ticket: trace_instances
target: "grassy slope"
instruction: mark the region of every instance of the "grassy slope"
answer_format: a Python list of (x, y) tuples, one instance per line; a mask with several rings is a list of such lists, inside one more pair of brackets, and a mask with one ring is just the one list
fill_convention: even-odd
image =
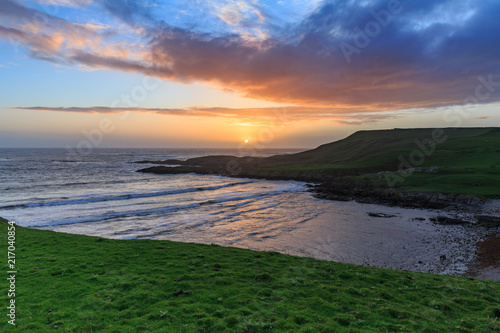
[[(411, 166), (426, 168), (433, 166), (439, 167), (439, 173), (416, 173), (396, 184), (412, 191), (436, 191), (444, 193), (459, 193), (483, 195), (493, 197), (500, 196), (500, 128), (449, 128), (443, 130), (447, 138), (443, 143), (434, 144), (433, 152), (424, 158), (423, 164)], [(321, 146), (316, 149), (292, 155), (266, 159), (277, 164), (266, 169), (276, 171), (288, 171), (319, 172), (326, 174), (340, 170), (348, 170), (355, 169), (361, 172), (394, 171), (398, 169), (400, 163), (399, 155), (408, 161), (413, 151), (418, 150), (415, 140), (423, 142), (432, 138), (432, 129), (397, 129), (393, 130), (363, 131), (357, 132), (342, 140)], [(371, 176), (363, 178), (372, 182), (382, 184), (386, 183), (386, 177)]]
[[(145, 331), (166, 332), (365, 332), (382, 331), (459, 332), (500, 331), (500, 322), (494, 318), (500, 316), (500, 283), (455, 277), (364, 267), (270, 253), (223, 247), (148, 240), (112, 240), (16, 227), (17, 283), (17, 328), (26, 331), (46, 331), (54, 328), (73, 331), (141, 332)], [(7, 224), (0, 222), (1, 241), (6, 244)], [(177, 289), (190, 290), (191, 294), (171, 295)], [(7, 305), (6, 293), (1, 294), (0, 303)], [(1, 255), (6, 263), (6, 245)], [(1, 330), (9, 330), (2, 321)]]

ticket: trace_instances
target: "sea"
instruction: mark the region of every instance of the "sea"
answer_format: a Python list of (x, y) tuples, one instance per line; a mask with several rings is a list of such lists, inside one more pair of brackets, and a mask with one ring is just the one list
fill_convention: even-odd
[[(162, 175), (136, 172), (151, 165), (134, 163), (143, 160), (185, 159), (210, 155), (245, 156), (245, 151), (233, 149), (94, 149), (90, 152), (76, 156), (65, 149), (0, 149), (0, 216), (13, 221), (21, 226), (119, 239), (149, 238), (154, 239), (169, 239), (230, 245), (246, 239), (272, 238), (320, 214), (316, 207), (307, 204), (303, 199), (311, 197), (305, 183), (293, 181), (274, 181), (192, 174)], [(296, 149), (263, 149), (252, 153), (259, 156), (294, 153), (300, 151)]]

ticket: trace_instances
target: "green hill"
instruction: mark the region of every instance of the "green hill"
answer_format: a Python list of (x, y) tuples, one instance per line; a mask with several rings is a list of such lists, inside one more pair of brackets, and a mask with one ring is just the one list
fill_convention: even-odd
[[(478, 164), (482, 167), (496, 165), (500, 166), (500, 128), (447, 128), (445, 129), (403, 129), (364, 131), (357, 132), (344, 139), (331, 143), (322, 145), (315, 149), (292, 155), (270, 157), (266, 161), (285, 164), (312, 165), (318, 165), (322, 168), (326, 168), (325, 164), (329, 164), (334, 168), (348, 168), (386, 170), (397, 170), (401, 161), (398, 157), (401, 156), (408, 160), (413, 151), (421, 151), (424, 155), (425, 159), (422, 164), (414, 166), (429, 166), (437, 164), (470, 167)], [(425, 145), (424, 150), (418, 145)]]
[(339, 141), (322, 145), (315, 149), (288, 155), (278, 155), (266, 158), (222, 156), (212, 156), (190, 159), (186, 161), (144, 161), (140, 163), (167, 164), (180, 164), (180, 167), (167, 167), (157, 166), (140, 170), (142, 172), (167, 173), (189, 173), (218, 174), (231, 176), (276, 179), (290, 179), (321, 182), (342, 178), (345, 180), (385, 187), (397, 188), (402, 191), (432, 192), (479, 195), (490, 197), (500, 197), (500, 128), (449, 128), (439, 129), (428, 128), (424, 129), (401, 129), (366, 131), (359, 131)]
[[(492, 196), (500, 196), (500, 128), (447, 128), (445, 129), (402, 129), (367, 131), (359, 131), (342, 140), (323, 145), (315, 149), (292, 155), (271, 157), (261, 163), (261, 167), (267, 170), (286, 172), (292, 171), (308, 173), (316, 172), (325, 175), (334, 175), (344, 170), (360, 176), (350, 177), (350, 179), (381, 185), (401, 187), (408, 191), (435, 191), (445, 193), (459, 193)], [(382, 173), (388, 171), (394, 173)]]

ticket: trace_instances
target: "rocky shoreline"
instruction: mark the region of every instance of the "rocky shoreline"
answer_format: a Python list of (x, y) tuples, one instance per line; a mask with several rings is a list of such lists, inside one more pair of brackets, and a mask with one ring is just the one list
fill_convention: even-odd
[(324, 182), (318, 185), (313, 185), (310, 190), (315, 193), (315, 197), (324, 199), (346, 201), (354, 200), (361, 203), (370, 203), (409, 208), (444, 209), (448, 209), (463, 212), (480, 212), (482, 206), (487, 200), (481, 197), (461, 194), (453, 194), (447, 195), (439, 193), (411, 192), (401, 192), (394, 188), (384, 187), (379, 187), (352, 182), (347, 182), (339, 179), (338, 181)]
[(204, 175), (216, 175), (241, 178), (248, 178), (274, 180), (291, 180), (307, 182), (310, 190), (316, 198), (339, 201), (355, 201), (361, 203), (367, 203), (408, 208), (438, 209), (463, 214), (474, 215), (479, 224), (488, 227), (500, 227), (499, 217), (493, 216), (484, 211), (483, 207), (488, 200), (480, 196), (460, 194), (447, 194), (427, 192), (405, 192), (397, 188), (378, 186), (346, 180), (342, 175), (327, 176), (318, 173), (291, 171), (276, 171), (259, 168), (258, 159), (252, 158), (238, 158), (227, 156), (214, 156), (187, 160), (143, 161), (134, 162), (140, 164), (154, 164), (156, 165), (138, 170), (138, 172), (162, 174), (179, 174), (192, 173)]
[[(414, 218), (415, 225), (429, 223), (438, 229), (450, 228), (451, 233), (439, 236), (430, 234), (428, 240), (423, 243), (423, 247), (441, 246), (437, 244), (460, 244), (461, 256), (438, 255), (437, 259), (429, 258), (424, 263), (416, 262), (412, 268), (396, 260), (392, 264), (377, 261), (362, 263), (382, 267), (454, 274), (455, 267), (468, 266), (462, 275), (495, 280), (500, 279), (500, 258), (494, 258), (497, 252), (495, 248), (500, 244), (498, 239), (500, 224), (500, 201), (496, 201), (494, 205), (484, 197), (460, 194), (420, 193), (403, 192), (401, 189), (364, 184), (350, 181), (339, 175), (327, 176), (319, 174), (290, 171), (281, 172), (258, 168), (258, 160), (221, 156), (215, 157), (193, 159), (186, 161), (173, 160), (159, 161), (140, 161), (139, 164), (154, 164), (154, 166), (138, 170), (140, 172), (162, 174), (175, 174), (192, 173), (206, 175), (216, 175), (243, 178), (252, 178), (274, 180), (291, 180), (308, 182), (309, 190), (315, 198), (337, 201), (344, 201), (349, 205), (356, 202), (364, 204), (383, 205), (389, 209), (409, 208), (417, 211), (421, 209), (433, 211), (436, 215), (425, 218)], [(375, 211), (366, 213), (371, 217), (392, 220), (398, 215)], [(318, 257), (316, 252), (303, 255)], [(309, 245), (314, 248), (316, 239)], [(426, 244), (432, 240), (432, 245)], [(323, 258), (329, 260), (333, 258)]]

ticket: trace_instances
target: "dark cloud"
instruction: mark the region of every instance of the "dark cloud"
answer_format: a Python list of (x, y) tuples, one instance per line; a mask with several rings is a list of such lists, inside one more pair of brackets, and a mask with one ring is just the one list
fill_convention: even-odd
[(0, 35), (3, 35), (10, 36), (14, 39), (21, 38), (23, 39), (27, 37), (26, 33), (17, 29), (13, 28), (5, 27), (1, 25), (0, 26)]
[(2, 22), (29, 24), (40, 27), (55, 27), (61, 29), (63, 29), (68, 22), (63, 19), (48, 13), (29, 7), (23, 5), (13, 0), (2, 0), (0, 3), (0, 16), (3, 17)]
[(100, 0), (102, 7), (131, 26), (142, 29), (141, 38), (146, 54), (140, 59), (103, 55), (91, 50), (74, 50), (65, 54), (62, 60), (94, 67), (141, 72), (148, 75), (186, 82), (204, 81), (258, 99), (343, 110), (392, 110), (435, 107), (460, 104), (470, 95), (474, 95), (480, 82), (491, 81), (488, 86), (483, 85), (480, 91), (489, 93), (478, 103), (492, 103), (500, 100), (500, 38), (499, 1), (410, 0), (326, 1), (305, 19), (292, 27), (284, 34), (282, 29), (270, 30), (264, 39), (251, 39), (238, 33), (229, 34), (203, 33), (175, 27), (155, 16), (155, 7), (138, 1), (116, 1)]
[(141, 72), (147, 75), (155, 76), (160, 75), (167, 78), (172, 75), (167, 68), (162, 68), (153, 66), (149, 66), (143, 62), (139, 62), (131, 60), (114, 57), (107, 57), (80, 51), (76, 51), (67, 59), (74, 63), (82, 63), (88, 66), (93, 67), (113, 69), (124, 71), (130, 71)]

